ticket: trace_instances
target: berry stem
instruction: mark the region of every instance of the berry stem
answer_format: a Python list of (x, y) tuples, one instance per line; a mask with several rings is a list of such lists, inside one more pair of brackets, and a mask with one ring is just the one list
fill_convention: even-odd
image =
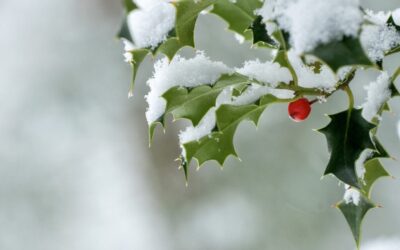
[(349, 103), (349, 110), (353, 109), (354, 107), (354, 96), (352, 92), (352, 91), (348, 85), (345, 85), (343, 88), (343, 89), (346, 93), (348, 95)]

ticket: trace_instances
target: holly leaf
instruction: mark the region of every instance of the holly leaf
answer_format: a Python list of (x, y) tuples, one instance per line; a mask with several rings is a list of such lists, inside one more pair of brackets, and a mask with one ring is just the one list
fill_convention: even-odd
[(263, 46), (276, 49), (279, 48), (279, 44), (269, 35), (266, 28), (266, 24), (263, 21), (263, 20), (262, 16), (257, 16), (256, 18), (250, 27), (252, 31), (253, 35), (253, 44), (258, 44), (259, 46)]
[(322, 60), (336, 72), (340, 67), (351, 65), (374, 66), (374, 63), (370, 61), (360, 43), (359, 38), (345, 37), (339, 41), (335, 41), (325, 44), (319, 46), (309, 53), (316, 56)]
[(235, 132), (237, 128), (242, 121), (248, 120), (253, 122), (257, 125), (260, 117), (264, 110), (271, 104), (277, 101), (278, 99), (271, 95), (266, 95), (259, 100), (258, 104), (252, 104), (239, 106), (229, 105), (223, 105), (218, 108), (216, 112), (217, 122), (217, 126), (214, 133), (213, 131), (210, 135), (204, 137), (197, 141), (189, 142), (183, 145), (186, 153), (185, 158), (188, 163), (194, 158), (198, 161), (199, 166), (205, 162), (211, 160), (215, 160), (222, 166), (229, 155), (238, 156), (233, 143), (233, 141)]
[(248, 32), (249, 27), (251, 26), (256, 18), (255, 14), (255, 10), (261, 8), (262, 2), (258, 0), (238, 0), (234, 3), (228, 0), (218, 0), (214, 5), (211, 13), (213, 13), (225, 20), (228, 24), (228, 28), (233, 31), (245, 37), (249, 41), (252, 37)]
[(338, 179), (347, 184), (354, 187), (360, 188), (355, 168), (355, 162), (359, 157), (362, 151), (369, 148), (375, 151), (375, 147), (371, 139), (370, 131), (377, 126), (370, 123), (361, 116), (361, 109), (350, 109), (334, 115), (330, 115), (331, 121), (327, 126), (318, 131), (322, 133), (326, 136), (331, 156), (324, 175), (331, 174), (335, 175)]
[(148, 131), (149, 141), (149, 147), (151, 147), (155, 131), (155, 130), (158, 126), (162, 126), (160, 127), (165, 128), (165, 121), (164, 117), (161, 117), (161, 118), (154, 122), (150, 124), (149, 125)]
[(132, 36), (131, 36), (127, 22), (127, 18), (125, 17), (121, 25), (121, 27), (116, 36), (119, 39), (125, 39), (131, 42), (133, 41)]
[(395, 23), (394, 20), (393, 15), (390, 15), (390, 16), (386, 23), (387, 23), (387, 25), (395, 27), (397, 31), (400, 31), (400, 26)]
[(160, 53), (164, 54), (170, 60), (174, 59), (173, 58), (182, 47), (183, 47), (177, 37), (170, 36), (167, 40), (158, 46), (157, 50), (153, 51), (153, 55), (156, 55)]
[(191, 89), (180, 87), (176, 87), (172, 88), (165, 93), (164, 92), (163, 98), (167, 101), (166, 114), (171, 113), (175, 120), (183, 118), (189, 119), (192, 122), (193, 126), (197, 126), (198, 124), (211, 107), (215, 106), (218, 95), (228, 86), (246, 85), (250, 80), (246, 77), (239, 74), (235, 74), (231, 75), (224, 75), (216, 82), (214, 86), (204, 85)]
[(343, 201), (336, 205), (339, 210), (341, 211), (345, 218), (352, 232), (354, 238), (358, 248), (360, 244), (361, 228), (363, 220), (367, 212), (371, 209), (377, 207), (376, 205), (372, 203), (369, 199), (362, 195), (361, 194), (360, 200), (358, 205), (355, 205), (353, 202), (347, 203)]
[(121, 25), (121, 27), (118, 33), (117, 34), (117, 38), (121, 39), (125, 39), (131, 42), (132, 42), (132, 37), (129, 30), (127, 22), (127, 15), (132, 11), (138, 8), (136, 4), (131, 0), (123, 0), (123, 5), (126, 15)]
[(136, 4), (131, 0), (123, 0), (123, 3), (126, 13), (128, 13), (138, 8)]
[(136, 49), (126, 53), (132, 53), (132, 59), (130, 62), (130, 64), (132, 68), (132, 76), (129, 92), (129, 94), (127, 95), (132, 96), (133, 94), (134, 86), (137, 73), (138, 69), (140, 65), (148, 54), (149, 54), (149, 50), (145, 49)]
[(393, 80), (392, 80), (390, 85), (389, 87), (391, 91), (391, 98), (397, 97), (400, 96), (400, 93), (396, 87)]
[(177, 38), (182, 46), (189, 46), (194, 47), (194, 30), (197, 18), (201, 11), (202, 11), (217, 1), (218, 0), (204, 0), (196, 2), (192, 0), (180, 0), (182, 1), (173, 2), (177, 10), (176, 22), (175, 29)]
[(377, 158), (375, 158), (368, 160), (365, 164), (365, 170), (366, 170), (361, 191), (363, 191), (368, 198), (371, 198), (371, 190), (374, 183), (379, 179), (383, 177), (389, 177), (390, 175), (384, 168), (381, 163)]

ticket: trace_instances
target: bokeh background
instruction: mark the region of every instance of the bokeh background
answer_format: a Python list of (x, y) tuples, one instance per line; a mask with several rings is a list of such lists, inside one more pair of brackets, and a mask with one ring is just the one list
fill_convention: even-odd
[[(198, 171), (192, 169), (188, 188), (174, 160), (179, 153), (177, 134), (183, 123), (169, 124), (166, 134), (158, 131), (152, 148), (148, 149), (147, 126), (144, 114), (146, 106), (143, 96), (147, 92), (146, 79), (151, 76), (153, 60), (148, 57), (140, 71), (134, 98), (127, 99), (131, 68), (123, 62), (121, 43), (114, 38), (124, 13), (119, 0), (0, 0), (0, 250), (198, 250), (211, 249), (227, 250), (246, 249), (318, 250), (355, 249), (351, 234), (340, 212), (330, 206), (343, 196), (343, 187), (332, 177), (320, 178), (329, 159), (325, 138), (311, 129), (325, 126), (329, 119), (323, 114), (337, 112), (347, 107), (344, 93), (336, 93), (327, 104), (316, 105), (311, 118), (305, 123), (293, 123), (288, 119), (285, 106), (276, 105), (265, 112), (257, 129), (249, 123), (243, 123), (234, 139), (242, 161), (230, 158), (222, 171), (215, 163), (207, 164)], [(239, 44), (232, 33), (225, 32), (226, 24), (215, 16), (201, 15), (196, 28), (197, 46), (213, 59), (222, 61), (231, 66), (239, 66), (246, 60), (257, 57), (264, 60), (270, 58), (269, 51), (252, 49), (249, 44)], [(379, 237), (400, 237), (400, 179), (380, 180), (374, 191), (374, 199), (385, 207), (369, 213), (364, 224), (364, 241)], [(400, 100), (392, 100), (393, 113), (386, 113), (378, 135), (393, 157), (400, 159), (400, 144), (396, 131), (396, 124), (399, 119)], [(362, 87), (377, 76), (377, 72), (370, 70), (358, 74), (354, 86), (358, 104), (362, 103), (365, 94)], [(382, 1), (366, 0), (361, 4), (375, 10), (390, 10), (400, 6), (399, 0)], [(400, 177), (400, 162), (392, 160), (383, 160), (393, 176)], [(390, 56), (384, 63), (391, 73), (400, 60), (400, 56)], [(187, 56), (193, 55), (193, 49), (185, 49), (182, 53)]]

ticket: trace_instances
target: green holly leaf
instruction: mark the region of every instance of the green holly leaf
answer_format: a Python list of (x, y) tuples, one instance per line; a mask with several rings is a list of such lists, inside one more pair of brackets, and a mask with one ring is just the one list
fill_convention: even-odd
[(257, 126), (260, 116), (267, 107), (269, 105), (277, 101), (278, 99), (271, 95), (266, 95), (259, 100), (258, 104), (252, 104), (240, 106), (228, 105), (221, 105), (216, 112), (217, 122), (216, 130), (209, 135), (204, 137), (197, 141), (189, 142), (183, 145), (186, 153), (185, 158), (188, 163), (194, 158), (197, 159), (199, 165), (201, 165), (205, 162), (211, 160), (215, 160), (222, 166), (229, 155), (238, 156), (234, 147), (233, 141), (235, 132), (239, 124), (243, 121), (248, 120), (254, 122)]
[(129, 52), (127, 52), (132, 54), (132, 59), (130, 62), (132, 69), (132, 77), (129, 92), (129, 96), (132, 96), (133, 94), (134, 86), (137, 73), (138, 69), (140, 65), (148, 54), (149, 54), (149, 50), (145, 49), (136, 49)]
[(131, 0), (123, 0), (123, 3), (126, 13), (128, 13), (138, 8), (136, 4)]
[(377, 126), (370, 123), (361, 116), (361, 109), (351, 109), (334, 115), (330, 115), (331, 121), (327, 126), (319, 130), (322, 133), (326, 136), (331, 156), (324, 175), (333, 174), (340, 180), (348, 185), (360, 188), (355, 168), (355, 162), (359, 157), (362, 152), (366, 149), (376, 150), (370, 135), (370, 131)]
[(175, 29), (177, 37), (179, 41), (182, 46), (189, 46), (194, 47), (194, 30), (197, 18), (201, 11), (202, 11), (217, 1), (218, 0), (204, 0), (196, 2), (192, 0), (180, 0), (182, 1), (173, 2), (177, 10), (177, 13)]
[(169, 37), (166, 41), (159, 45), (157, 49), (153, 51), (153, 55), (155, 55), (161, 53), (168, 57), (169, 60), (172, 60), (173, 58), (182, 47), (183, 47), (177, 37)]
[(131, 0), (123, 0), (123, 5), (126, 15), (123, 21), (120, 29), (117, 35), (117, 38), (122, 39), (122, 38), (132, 42), (132, 38), (129, 30), (127, 22), (127, 18), (126, 16), (132, 11), (138, 8), (136, 4)]
[(337, 203), (337, 208), (341, 211), (345, 218), (352, 232), (354, 238), (358, 248), (360, 244), (361, 228), (363, 220), (367, 212), (371, 209), (377, 207), (376, 205), (372, 203), (369, 199), (362, 195), (361, 194), (360, 200), (358, 205), (353, 204), (352, 202), (348, 203), (347, 204), (344, 200), (338, 204)]
[(121, 27), (116, 36), (119, 39), (125, 39), (131, 42), (133, 41), (132, 36), (131, 36), (127, 22), (127, 18), (125, 17), (121, 25)]
[(396, 87), (393, 80), (392, 79), (390, 86), (391, 94), (391, 98), (392, 98), (400, 96), (400, 93)]
[(228, 23), (228, 28), (233, 31), (243, 36), (248, 40), (252, 38), (247, 31), (252, 24), (256, 18), (254, 14), (256, 9), (260, 9), (263, 3), (258, 0), (238, 0), (234, 3), (228, 0), (218, 0), (214, 5), (211, 12), (217, 15), (223, 19)]
[(164, 116), (162, 117), (156, 121), (152, 122), (154, 123), (149, 124), (148, 132), (149, 140), (149, 147), (151, 147), (155, 131), (156, 128), (160, 126), (160, 127), (165, 128), (165, 118)]
[(368, 198), (371, 198), (371, 190), (374, 183), (379, 179), (383, 177), (389, 177), (390, 175), (384, 168), (380, 161), (376, 158), (375, 158), (368, 160), (365, 164), (365, 170), (366, 170), (361, 191), (363, 191)]
[(359, 38), (346, 37), (339, 41), (335, 41), (325, 44), (319, 46), (309, 53), (316, 56), (322, 60), (336, 72), (340, 67), (351, 65), (374, 66), (375, 64), (370, 61), (360, 43)]
[(395, 27), (397, 31), (400, 31), (400, 26), (395, 23), (392, 15), (390, 15), (389, 19), (387, 21), (387, 25)]
[(195, 127), (198, 124), (211, 107), (215, 106), (218, 95), (228, 86), (246, 85), (250, 80), (246, 77), (239, 74), (234, 74), (232, 75), (224, 75), (216, 82), (214, 86), (204, 85), (191, 89), (180, 87), (176, 87), (172, 88), (165, 93), (164, 92), (163, 98), (167, 101), (166, 114), (171, 113), (175, 120), (178, 119), (185, 118), (190, 120)]
[(279, 44), (269, 35), (266, 29), (266, 25), (263, 21), (263, 19), (261, 16), (257, 16), (256, 18), (250, 27), (252, 31), (253, 35), (253, 44), (257, 44), (259, 46), (263, 46), (276, 49), (279, 48)]

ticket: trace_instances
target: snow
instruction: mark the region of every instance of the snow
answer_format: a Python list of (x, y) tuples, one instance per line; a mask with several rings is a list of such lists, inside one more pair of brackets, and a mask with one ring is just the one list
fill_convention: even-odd
[(133, 54), (130, 52), (135, 49), (133, 44), (128, 40), (124, 39), (122, 39), (122, 42), (124, 46), (124, 51), (125, 51), (123, 55), (124, 57), (125, 62), (131, 63), (133, 59)]
[(366, 172), (365, 166), (365, 162), (371, 157), (372, 153), (373, 153), (371, 149), (366, 149), (361, 153), (359, 157), (355, 163), (356, 169), (357, 174), (359, 178), (364, 179), (364, 176)]
[(124, 47), (124, 51), (127, 52), (131, 51), (135, 49), (135, 47), (129, 40), (123, 39), (122, 40)]
[(250, 79), (254, 79), (261, 82), (267, 84), (272, 87), (276, 87), (280, 83), (289, 83), (292, 79), (290, 71), (286, 68), (281, 67), (278, 63), (274, 63), (269, 61), (262, 63), (258, 60), (250, 61), (245, 62), (243, 68), (237, 68), (236, 71), (241, 74), (248, 76)]
[(216, 112), (215, 114), (216, 109), (217, 108), (213, 107), (207, 113), (196, 127), (192, 126), (188, 126), (185, 130), (180, 132), (179, 136), (180, 144), (182, 145), (191, 141), (195, 141), (199, 140), (203, 137), (211, 133), (211, 132), (214, 128), (216, 124)]
[(292, 49), (288, 53), (288, 57), (291, 64), (295, 70), (297, 75), (298, 81), (298, 85), (302, 87), (309, 88), (318, 88), (329, 92), (334, 90), (338, 80), (336, 76), (333, 72), (329, 67), (325, 65), (321, 66), (320, 73), (315, 73), (312, 67), (305, 65), (299, 56)]
[(155, 69), (153, 77), (148, 80), (148, 84), (150, 88), (150, 91), (146, 97), (149, 106), (146, 115), (149, 125), (158, 119), (164, 114), (166, 106), (166, 101), (161, 97), (166, 91), (175, 86), (194, 87), (204, 84), (214, 84), (222, 74), (231, 73), (234, 71), (221, 62), (216, 62), (212, 61), (201, 52), (198, 52), (194, 58), (188, 59), (176, 56), (170, 63), (167, 58), (163, 58), (155, 63)]
[(366, 19), (371, 22), (378, 25), (385, 25), (387, 22), (391, 14), (391, 12), (383, 12), (385, 11), (374, 12), (371, 10), (368, 9), (364, 11), (366, 12), (365, 19)]
[(359, 205), (360, 200), (361, 196), (360, 192), (356, 189), (349, 186), (350, 185), (345, 185), (346, 192), (345, 190), (344, 196), (343, 198), (346, 204), (352, 203), (357, 206)]
[(239, 44), (243, 44), (245, 41), (245, 37), (237, 33), (235, 33), (234, 36), (236, 40)]
[(400, 26), (400, 8), (397, 9), (392, 12), (392, 16), (394, 21), (396, 25)]
[(375, 61), (379, 61), (382, 60), (386, 52), (395, 47), (400, 45), (400, 32), (396, 31), (396, 28), (392, 26), (388, 26), (386, 24), (382, 25), (364, 25), (363, 28), (360, 39), (363, 46), (366, 51), (369, 58)]
[(364, 250), (400, 250), (400, 239), (396, 238), (379, 238), (381, 239), (377, 239), (370, 241), (363, 245), (361, 249)]
[(367, 92), (366, 100), (362, 105), (363, 109), (362, 111), (362, 115), (367, 121), (371, 121), (377, 114), (381, 108), (383, 104), (389, 100), (391, 96), (390, 83), (390, 78), (387, 72), (384, 71), (379, 75), (377, 79), (368, 85), (364, 87)]
[(149, 8), (142, 9), (138, 9), (134, 10), (128, 14), (127, 21), (130, 32), (132, 36), (133, 41), (136, 47), (141, 48), (154, 48), (162, 42), (166, 40), (168, 33), (175, 27), (176, 10), (174, 6), (168, 3), (161, 2), (153, 5), (149, 4)]
[(354, 66), (343, 66), (345, 67), (341, 67), (338, 71), (337, 73), (339, 80), (341, 80), (342, 81), (346, 79), (347, 75), (352, 71), (353, 67)]
[(334, 40), (340, 40), (344, 36), (349, 36), (353, 37), (357, 36), (361, 24), (363, 20), (363, 16), (359, 8), (359, 0), (335, 0), (325, 1), (303, 0), (273, 0), (269, 1), (265, 1), (263, 7), (256, 12), (262, 15), (265, 21), (276, 20), (282, 29), (290, 33), (291, 37), (291, 44), (298, 54), (310, 51), (319, 45), (327, 43)]

